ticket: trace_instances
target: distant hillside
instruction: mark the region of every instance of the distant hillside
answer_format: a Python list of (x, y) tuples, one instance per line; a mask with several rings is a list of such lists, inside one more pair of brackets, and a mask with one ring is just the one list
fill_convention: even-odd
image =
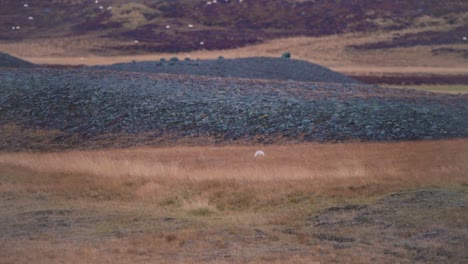
[(22, 68), (31, 68), (38, 67), (38, 66), (29, 62), (10, 55), (5, 53), (0, 52), (0, 67)]
[(339, 73), (330, 70), (322, 66), (304, 61), (291, 59), (261, 57), (236, 59), (225, 59), (221, 57), (216, 60), (192, 60), (188, 59), (183, 61), (173, 58), (169, 61), (164, 60), (139, 62), (123, 63), (105, 66), (88, 67), (88, 69), (133, 72), (167, 73), (172, 74), (197, 75), (217, 77), (228, 77), (258, 79), (287, 80), (315, 82), (354, 83), (358, 83), (357, 81)]
[(157, 1), (141, 0), (101, 0), (97, 1), (69, 0), (31, 1), (1, 0), (0, 5), (0, 40), (7, 41), (51, 37), (92, 34), (98, 37), (106, 37), (126, 41), (138, 41), (131, 45), (118, 44), (102, 48), (131, 53), (141, 50), (159, 52), (167, 51), (172, 52), (202, 49), (221, 49), (237, 47), (279, 37), (302, 35), (315, 36), (349, 32), (400, 29), (412, 26), (418, 23), (440, 23), (466, 25), (463, 19), (468, 9), (468, 2), (456, 0), (441, 1), (425, 0), (408, 0), (404, 1), (384, 0), (373, 1), (363, 0), (334, 1), (324, 0), (296, 1), (274, 0), (220, 0), (216, 1), (185, 0), (177, 1), (161, 0)]

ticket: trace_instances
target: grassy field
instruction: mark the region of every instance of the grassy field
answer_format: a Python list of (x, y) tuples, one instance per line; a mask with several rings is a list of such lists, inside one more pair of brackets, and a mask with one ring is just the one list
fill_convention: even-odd
[[(468, 139), (457, 140), (389, 143), (303, 144), (295, 145), (143, 148), (43, 153), (0, 153), (0, 263), (98, 262), (103, 263), (166, 262), (185, 263), (251, 263), (376, 262), (412, 262), (416, 261), (462, 263), (468, 259), (464, 246), (468, 240), (466, 205), (468, 201)], [(256, 149), (264, 149), (266, 156), (254, 159), (253, 155)]]

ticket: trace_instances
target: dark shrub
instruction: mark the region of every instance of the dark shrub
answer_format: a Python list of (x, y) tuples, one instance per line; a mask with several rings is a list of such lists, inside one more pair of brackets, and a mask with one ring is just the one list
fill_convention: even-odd
[(291, 58), (291, 54), (288, 50), (287, 52), (283, 53), (281, 57), (282, 58), (286, 59), (290, 59)]

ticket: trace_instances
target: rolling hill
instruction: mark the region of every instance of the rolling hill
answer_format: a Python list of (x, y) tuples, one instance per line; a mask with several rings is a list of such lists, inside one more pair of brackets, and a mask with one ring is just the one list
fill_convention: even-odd
[[(311, 1), (257, 0), (220, 0), (215, 2), (194, 0), (174, 1), (161, 0), (157, 1), (139, 0), (130, 1), (118, 0), (111, 1), (107, 0), (94, 1), (72, 0), (37, 1), (25, 4), (14, 0), (5, 0), (0, 3), (0, 41), (15, 41), (27, 39), (62, 37), (82, 35), (89, 35), (96, 39), (107, 38), (116, 40), (115, 44), (107, 44), (94, 51), (114, 50), (123, 53), (154, 52), (177, 52), (204, 49), (210, 50), (232, 48), (265, 41), (269, 39), (302, 35), (309, 36), (319, 36), (350, 32), (388, 31), (422, 25), (441, 24), (458, 25), (456, 32), (466, 32), (466, 14), (468, 3), (464, 1), (423, 1), (419, 0), (399, 1), (369, 1), (363, 0), (341, 1), (316, 0)], [(446, 31), (443, 43), (460, 43), (462, 38), (451, 38), (452, 32)], [(125, 45), (120, 42), (131, 42), (138, 45)], [(426, 40), (432, 40), (431, 36), (426, 36)]]

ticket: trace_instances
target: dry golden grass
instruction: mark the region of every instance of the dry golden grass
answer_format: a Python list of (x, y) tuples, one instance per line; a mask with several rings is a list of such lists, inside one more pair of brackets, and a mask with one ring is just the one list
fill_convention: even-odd
[[(421, 206), (410, 209), (407, 202), (395, 213), (388, 211), (401, 205), (393, 203), (375, 203), (378, 199), (403, 190), (438, 190), (435, 195), (444, 194), (448, 202), (467, 190), (468, 178), (468, 139), (453, 140), (387, 143), (306, 144), (258, 146), (210, 146), (114, 149), (93, 151), (74, 151), (43, 153), (0, 153), (0, 262), (9, 263), (84, 263), (252, 263), (377, 262), (414, 261), (424, 254), (444, 260), (438, 254), (448, 254), (448, 260), (456, 262), (464, 258), (460, 244), (448, 246), (445, 240), (412, 242), (412, 237), (441, 229), (464, 238), (468, 233), (462, 228), (468, 219), (468, 215), (455, 208), (440, 208), (425, 204), (423, 196)], [(374, 217), (393, 225), (382, 230), (377, 222), (357, 222), (356, 226), (338, 225), (314, 225), (314, 215), (326, 221), (352, 220), (359, 216)], [(359, 204), (375, 208), (362, 215), (362, 211), (341, 211), (334, 208), (349, 204)], [(267, 155), (261, 158), (253, 158), (256, 149), (263, 149)], [(458, 241), (456, 236), (443, 235), (450, 241)], [(461, 197), (460, 203), (466, 202), (467, 195)]]
[[(59, 177), (66, 174), (68, 178), (74, 175), (86, 177), (99, 182), (105, 182), (106, 187), (120, 188), (124, 186), (132, 186), (132, 195), (145, 196), (168, 191), (179, 186), (198, 186), (203, 189), (213, 186), (233, 185), (237, 188), (253, 188), (257, 190), (279, 190), (292, 187), (300, 189), (305, 188), (319, 192), (335, 192), (339, 189), (342, 194), (359, 193), (359, 188), (370, 187), (372, 192), (386, 192), (390, 189), (429, 185), (438, 185), (448, 183), (466, 183), (468, 176), (468, 165), (466, 161), (468, 154), (468, 140), (462, 140), (418, 142), (383, 143), (311, 144), (270, 146), (176, 147), (154, 148), (142, 148), (94, 151), (75, 151), (51, 153), (0, 153), (0, 166), (5, 167), (17, 167), (50, 177)], [(263, 149), (268, 155), (258, 158), (252, 157), (257, 147)], [(59, 188), (81, 188), (72, 182), (73, 186), (62, 186)], [(123, 191), (118, 189), (114, 192)]]

